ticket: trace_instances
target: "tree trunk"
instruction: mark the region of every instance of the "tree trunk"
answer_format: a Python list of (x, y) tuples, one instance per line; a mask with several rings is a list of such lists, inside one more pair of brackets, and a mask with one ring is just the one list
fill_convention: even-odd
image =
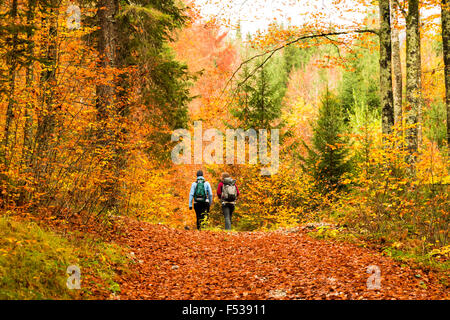
[(384, 134), (389, 134), (391, 131), (394, 124), (393, 90), (392, 83), (392, 57), (391, 38), (390, 15), (390, 5), (389, 0), (379, 0), (380, 29), (380, 91), (382, 111), (382, 130)]
[[(116, 30), (115, 17), (118, 12), (118, 0), (99, 0), (97, 5), (98, 13), (97, 11), (99, 27), (100, 27), (98, 39), (98, 52), (100, 56), (99, 64), (100, 70), (110, 67), (112, 68), (116, 67), (117, 59), (117, 34)], [(98, 120), (104, 120), (108, 118), (108, 106), (112, 106), (114, 102), (115, 92), (114, 86), (105, 84), (97, 85), (97, 102)]]
[(414, 162), (416, 153), (418, 149), (420, 133), (419, 122), (421, 111), (421, 63), (420, 40), (419, 17), (419, 0), (409, 0), (408, 5), (408, 13), (406, 19), (406, 62), (407, 66), (406, 75), (406, 125), (415, 127), (407, 128), (406, 136), (406, 140), (409, 153), (409, 162)]
[[(17, 63), (17, 52), (18, 30), (14, 28), (12, 32), (11, 45), (11, 50), (7, 59), (7, 64), (9, 65), (8, 78), (9, 85), (8, 98), (8, 103), (7, 107), (5, 124), (4, 135), (1, 147), (1, 160), (7, 168), (8, 164), (8, 153), (9, 139), (11, 132), (11, 127), (12, 121), (14, 117), (15, 100), (15, 86)], [(11, 20), (10, 24), (14, 24), (14, 21), (17, 15), (17, 0), (13, 0), (11, 4), (10, 16)]]
[(392, 64), (393, 78), (394, 110), (394, 119), (396, 124), (399, 124), (400, 129), (402, 126), (402, 117), (403, 119), (402, 110), (403, 84), (402, 81), (402, 69), (400, 51), (400, 46), (399, 31), (396, 23), (393, 22), (397, 20), (396, 19), (397, 5), (394, 0), (392, 3), (391, 19), (392, 33)]
[[(99, 84), (96, 89), (97, 97), (96, 105), (97, 109), (97, 120), (99, 125), (99, 129), (97, 133), (97, 142), (98, 146), (108, 157), (105, 162), (103, 170), (107, 179), (101, 186), (101, 192), (104, 200), (101, 204), (102, 209), (110, 210), (116, 208), (118, 204), (120, 166), (121, 162), (120, 150), (118, 150), (119, 141), (119, 134), (113, 130), (118, 129), (111, 126), (111, 121), (113, 121), (117, 115), (118, 107), (114, 106), (117, 92), (114, 84)], [(100, 0), (97, 5), (98, 25), (100, 26), (98, 37), (99, 69), (101, 73), (105, 73), (105, 68), (117, 68), (117, 33), (115, 17), (119, 10), (118, 0)]]
[(450, 32), (450, 8), (448, 0), (442, 0), (441, 9), (442, 31), (443, 51), (444, 63), (445, 67), (444, 71), (445, 81), (445, 90), (446, 94), (445, 98), (447, 113), (447, 142), (450, 147), (450, 50), (449, 46)]
[[(25, 107), (25, 117), (24, 130), (22, 159), (22, 163), (28, 164), (31, 155), (32, 141), (33, 106), (28, 104)], [(32, 57), (34, 52), (34, 42), (32, 38), (34, 32), (31, 27), (27, 32), (27, 52), (29, 59), (28, 64), (26, 70), (26, 84), (27, 90), (31, 90), (33, 78), (33, 61)], [(27, 19), (27, 23), (30, 27), (34, 20), (36, 4), (36, 0), (29, 0), (28, 3)]]
[(48, 32), (43, 40), (44, 56), (45, 61), (43, 65), (44, 69), (41, 73), (40, 79), (42, 90), (42, 103), (44, 112), (41, 112), (38, 116), (38, 124), (36, 134), (34, 159), (34, 166), (36, 178), (39, 178), (42, 172), (49, 170), (51, 161), (48, 156), (49, 143), (56, 125), (54, 99), (54, 91), (53, 89), (56, 85), (57, 46), (58, 3), (58, 0), (51, 0), (48, 9), (43, 2), (41, 5), (41, 11), (44, 15), (43, 20), (43, 26), (45, 29), (48, 25)]
[[(31, 169), (31, 156), (33, 135), (32, 134), (33, 115), (34, 109), (33, 98), (29, 97), (29, 101), (24, 107), (25, 111), (24, 115), (25, 119), (23, 131), (23, 142), (20, 168), (21, 172), (29, 172)], [(32, 38), (34, 33), (33, 25), (35, 14), (36, 4), (36, 0), (29, 0), (26, 16), (27, 25), (30, 26), (26, 33), (27, 37), (26, 51), (28, 60), (27, 62), (25, 79), (27, 91), (30, 93), (32, 91), (33, 81), (33, 68), (34, 42)], [(22, 206), (26, 201), (29, 194), (24, 187), (20, 191), (20, 196), (17, 202), (18, 206)], [(27, 181), (22, 181), (21, 186), (27, 185)]]

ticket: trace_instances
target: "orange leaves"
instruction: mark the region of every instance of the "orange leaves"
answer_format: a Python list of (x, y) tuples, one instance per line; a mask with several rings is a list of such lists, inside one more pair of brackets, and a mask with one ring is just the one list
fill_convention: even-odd
[(239, 180), (242, 181), (239, 186), (242, 190), (242, 195), (238, 203), (235, 214), (239, 219), (239, 227), (247, 230), (262, 229), (275, 229), (294, 225), (300, 220), (307, 220), (309, 216), (306, 209), (314, 201), (311, 197), (313, 184), (309, 181), (307, 176), (298, 173), (286, 166), (281, 166), (277, 174), (269, 177), (259, 176), (257, 168), (242, 170), (239, 175)]
[[(202, 119), (213, 127), (219, 128), (223, 126), (222, 119), (228, 117), (227, 112), (223, 107), (226, 103), (226, 95), (222, 96), (222, 91), (228, 78), (234, 69), (238, 59), (236, 46), (226, 38), (227, 32), (221, 31), (220, 25), (215, 21), (211, 21), (205, 24), (202, 20), (197, 21), (193, 20), (189, 27), (179, 32), (177, 36), (177, 41), (171, 44), (175, 51), (179, 60), (186, 62), (191, 72), (199, 73), (195, 84), (191, 90), (191, 94), (196, 97), (189, 105), (189, 110), (192, 120)], [(208, 117), (204, 116), (208, 113)]]
[[(439, 283), (431, 272), (427, 277), (427, 289), (417, 286), (418, 280), (414, 275), (421, 271), (401, 267), (390, 259), (355, 245), (315, 240), (298, 230), (289, 231), (283, 230), (272, 232), (232, 232), (190, 231), (173, 229), (160, 225), (153, 225), (127, 220), (128, 231), (120, 241), (136, 254), (134, 261), (135, 265), (134, 272), (120, 279), (120, 299), (225, 299), (401, 299), (441, 299), (446, 296), (445, 287)], [(368, 276), (366, 272), (368, 265), (376, 265), (380, 268), (382, 277), (380, 290), (368, 290), (366, 284)]]

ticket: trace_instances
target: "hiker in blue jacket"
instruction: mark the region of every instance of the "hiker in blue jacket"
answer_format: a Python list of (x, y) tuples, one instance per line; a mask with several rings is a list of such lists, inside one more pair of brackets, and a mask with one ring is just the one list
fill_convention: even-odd
[(197, 172), (197, 177), (196, 181), (192, 183), (189, 195), (189, 208), (191, 211), (193, 206), (196, 213), (197, 223), (197, 229), (200, 230), (204, 221), (206, 218), (213, 200), (212, 191), (210, 184), (204, 179), (202, 169)]

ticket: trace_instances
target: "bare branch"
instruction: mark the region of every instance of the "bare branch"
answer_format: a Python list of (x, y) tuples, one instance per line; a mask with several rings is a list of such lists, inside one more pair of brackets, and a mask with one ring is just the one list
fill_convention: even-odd
[(302, 40), (318, 38), (324, 37), (330, 40), (329, 37), (332, 36), (344, 35), (358, 33), (372, 33), (378, 35), (378, 30), (372, 29), (365, 29), (361, 30), (354, 30), (348, 31), (334, 32), (315, 34), (304, 35), (297, 38), (275, 48), (270, 50), (263, 53), (258, 54), (242, 62), (234, 72), (223, 88), (222, 95), (228, 86), (235, 77), (237, 73), (241, 70), (244, 65), (258, 58), (263, 56), (268, 55), (263, 61), (262, 63), (255, 67), (253, 71), (240, 82), (238, 83), (237, 88), (238, 89), (251, 77), (255, 74), (258, 69), (262, 68), (273, 55), (280, 50), (288, 46), (296, 43)]
[(405, 18), (407, 15), (407, 14), (406, 10), (404, 6), (402, 6), (398, 0), (394, 0), (393, 3), (394, 4), (393, 9), (396, 10), (396, 9), (400, 10), (400, 11), (403, 15)]

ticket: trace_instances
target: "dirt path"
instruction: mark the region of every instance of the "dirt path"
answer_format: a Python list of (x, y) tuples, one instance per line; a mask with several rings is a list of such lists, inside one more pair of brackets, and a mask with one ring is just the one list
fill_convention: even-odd
[[(313, 239), (302, 232), (246, 232), (234, 233), (172, 229), (162, 225), (155, 225), (129, 220), (127, 235), (120, 241), (129, 246), (135, 261), (134, 267), (137, 272), (121, 278), (120, 283), (121, 290), (120, 299), (372, 299), (449, 299), (449, 291), (439, 283), (434, 274), (401, 266), (389, 258), (371, 250), (340, 242), (326, 241)], [(377, 290), (368, 290), (366, 281), (371, 275), (366, 272), (369, 265), (379, 266), (381, 273), (381, 288)]]

